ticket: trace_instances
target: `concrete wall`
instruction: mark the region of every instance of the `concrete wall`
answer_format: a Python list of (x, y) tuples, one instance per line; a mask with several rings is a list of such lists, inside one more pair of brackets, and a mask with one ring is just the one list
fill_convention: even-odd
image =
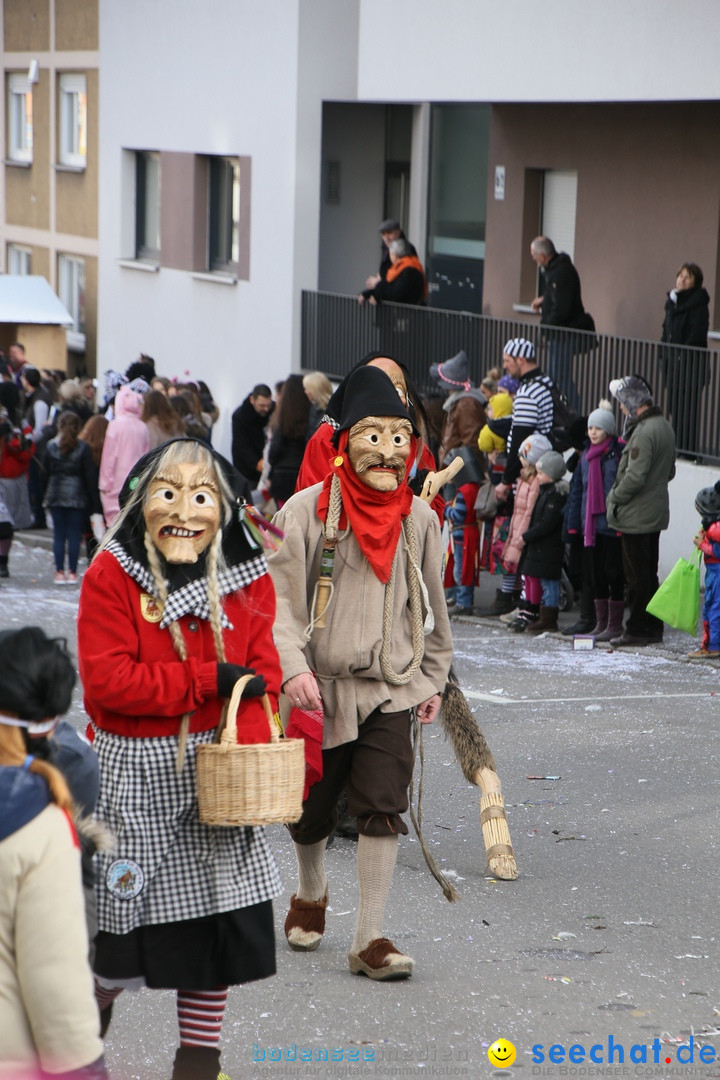
[(380, 260), (380, 238), (377, 228), (383, 216), (385, 148), (385, 107), (329, 103), (324, 108), (322, 155), (324, 168), (329, 160), (340, 162), (340, 202), (330, 205), (323, 199), (321, 207), (319, 290), (352, 295), (364, 288), (365, 278), (377, 272)]
[[(100, 38), (102, 81), (100, 129), (103, 133), (100, 180), (99, 373), (110, 366), (124, 370), (141, 350), (155, 356), (159, 372), (172, 376), (187, 371), (206, 380), (222, 406), (216, 441), (220, 450), (230, 451), (230, 413), (261, 375), (270, 384), (298, 366), (300, 289), (317, 287), (322, 100), (356, 93), (355, 65), (347, 59), (356, 54), (357, 2), (270, 0), (262, 5), (246, 0), (213, 0), (212, 18), (200, 17), (196, 0), (175, 0), (171, 20), (162, 4), (148, 4), (143, 0), (100, 0)], [(134, 193), (123, 190), (122, 148), (246, 156), (252, 159), (250, 280), (230, 286), (199, 279), (184, 271), (163, 269), (154, 275), (120, 267), (116, 261), (123, 255), (121, 208)]]
[(701, 522), (695, 507), (695, 497), (700, 489), (714, 485), (720, 477), (720, 469), (706, 466), (699, 466), (689, 462), (678, 460), (676, 476), (669, 486), (670, 502), (670, 521), (668, 530), (661, 534), (659, 576), (663, 581), (679, 557), (689, 558), (693, 550), (693, 538), (700, 527)]
[[(701, 0), (683, 7), (672, 0), (509, 0), (445, 0), (440, 4), (432, 0), (361, 0), (358, 93), (360, 100), (517, 102), (532, 101), (626, 101), (711, 100), (718, 96), (717, 60), (720, 29), (717, 0)], [(401, 54), (388, 46), (392, 42), (402, 44)]]

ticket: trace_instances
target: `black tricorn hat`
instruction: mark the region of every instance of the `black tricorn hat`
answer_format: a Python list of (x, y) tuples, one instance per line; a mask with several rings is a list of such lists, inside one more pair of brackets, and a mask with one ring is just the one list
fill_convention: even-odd
[[(403, 418), (410, 422), (413, 432), (416, 436), (420, 433), (408, 412), (390, 378), (379, 368), (364, 366), (358, 368), (349, 375), (346, 384), (342, 412), (339, 422), (339, 430), (348, 430), (360, 420), (370, 416)], [(337, 444), (338, 431), (336, 432), (332, 440)]]

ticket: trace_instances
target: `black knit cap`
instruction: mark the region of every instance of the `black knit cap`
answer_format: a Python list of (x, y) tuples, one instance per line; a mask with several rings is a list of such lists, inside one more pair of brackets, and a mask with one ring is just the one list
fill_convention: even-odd
[[(119, 504), (122, 512), (146, 470), (159, 462), (165, 451), (175, 443), (194, 444), (204, 449), (210, 454), (229, 487), (235, 499), (230, 519), (223, 527), (222, 549), (227, 564), (232, 565), (257, 557), (260, 552), (252, 547), (238, 514), (238, 508), (252, 498), (248, 482), (229, 461), (202, 440), (186, 437), (170, 440), (151, 450), (138, 460), (127, 475), (119, 495)], [(143, 565), (148, 561), (144, 546), (145, 524), (142, 501), (127, 518), (116, 535), (117, 539), (133, 558)], [(186, 569), (178, 572), (197, 577), (198, 569)], [(198, 564), (205, 564), (203, 551)]]
[[(400, 398), (394, 385), (386, 373), (377, 368), (364, 366), (356, 369), (348, 377), (342, 414), (339, 420), (339, 431), (348, 430), (360, 420), (370, 416), (403, 418), (408, 420), (412, 426), (413, 434), (418, 435), (418, 430), (407, 409)], [(336, 445), (338, 432), (332, 437)]]

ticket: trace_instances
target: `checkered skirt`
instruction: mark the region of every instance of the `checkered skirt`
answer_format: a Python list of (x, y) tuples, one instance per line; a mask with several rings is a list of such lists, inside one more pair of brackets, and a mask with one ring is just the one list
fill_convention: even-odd
[(195, 746), (212, 741), (214, 732), (190, 733), (183, 771), (177, 776), (175, 763), (178, 741), (177, 736), (145, 739), (118, 736), (96, 729), (94, 745), (100, 765), (100, 792), (96, 815), (116, 837), (113, 852), (96, 854), (99, 929), (115, 934), (126, 934), (140, 926), (191, 919), (244, 907), (276, 897), (281, 891), (280, 875), (261, 827), (212, 827), (201, 824), (197, 812)]

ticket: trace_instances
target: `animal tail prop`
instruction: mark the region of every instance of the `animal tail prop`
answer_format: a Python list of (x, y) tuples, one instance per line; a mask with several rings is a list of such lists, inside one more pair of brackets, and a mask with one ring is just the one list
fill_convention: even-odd
[(488, 869), (497, 878), (503, 880), (515, 880), (519, 875), (511, 841), (500, 781), (491, 752), (463, 694), (451, 674), (442, 697), (441, 720), (443, 729), (452, 741), (457, 760), (466, 779), (481, 789), (480, 808), (480, 820), (486, 851)]

